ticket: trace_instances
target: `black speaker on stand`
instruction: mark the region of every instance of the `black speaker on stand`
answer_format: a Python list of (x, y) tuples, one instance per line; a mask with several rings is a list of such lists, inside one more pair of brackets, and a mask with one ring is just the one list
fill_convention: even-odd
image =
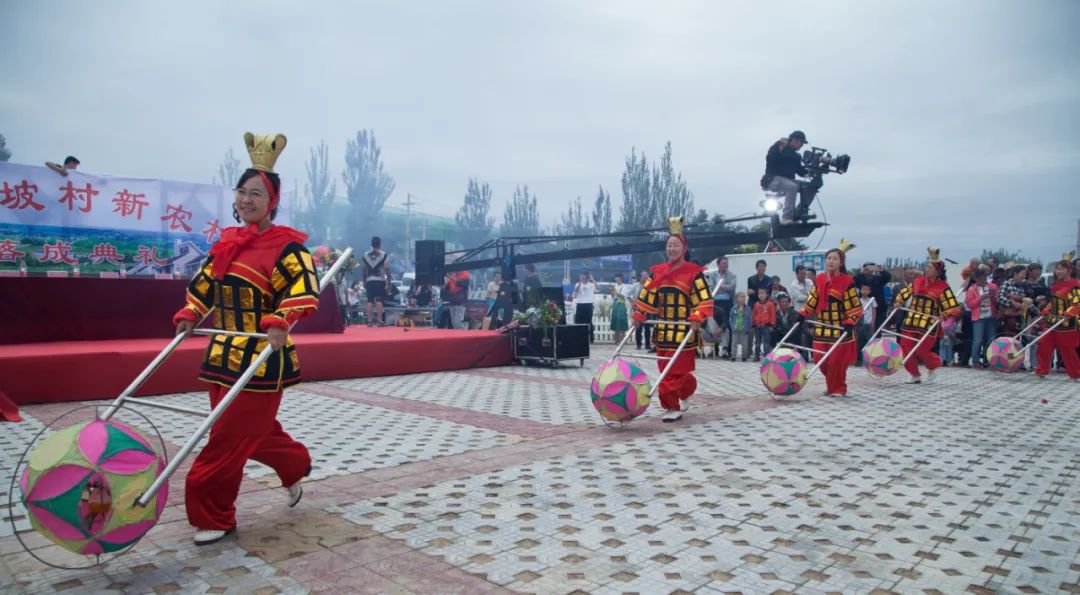
[(416, 261), (415, 280), (416, 284), (440, 285), (444, 282), (445, 244), (444, 240), (416, 240), (415, 245), (415, 257)]

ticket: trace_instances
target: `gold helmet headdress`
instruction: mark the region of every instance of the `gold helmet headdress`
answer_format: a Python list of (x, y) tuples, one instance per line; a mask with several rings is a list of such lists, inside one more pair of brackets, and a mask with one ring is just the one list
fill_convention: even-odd
[(266, 173), (274, 173), (274, 165), (287, 144), (287, 139), (285, 135), (280, 133), (273, 135), (245, 132), (244, 141), (252, 163), (251, 169), (257, 171), (264, 182), (270, 195), (270, 210), (274, 209), (277, 205), (280, 197)]

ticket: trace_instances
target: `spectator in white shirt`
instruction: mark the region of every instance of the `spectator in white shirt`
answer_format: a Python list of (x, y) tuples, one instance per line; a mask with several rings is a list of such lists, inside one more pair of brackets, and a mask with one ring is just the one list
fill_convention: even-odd
[(809, 290), (812, 284), (812, 280), (808, 279), (804, 265), (797, 265), (795, 271), (795, 277), (789, 284), (788, 289), (788, 293), (792, 300), (792, 306), (795, 311), (801, 311), (805, 307), (808, 296)]
[(592, 324), (593, 312), (596, 290), (596, 283), (591, 273), (583, 272), (579, 275), (579, 281), (575, 286), (572, 296), (573, 301), (575, 305), (574, 324), (588, 324), (590, 343), (594, 343), (594, 329)]
[(502, 282), (501, 272), (496, 272), (492, 281), (487, 286), (485, 299), (491, 301), (496, 299)]
[[(795, 277), (789, 284), (788, 289), (788, 293), (792, 301), (793, 310), (797, 312), (801, 312), (805, 306), (808, 298), (809, 291), (813, 284), (814, 276), (809, 274), (807, 269), (802, 265), (797, 265), (795, 269)], [(810, 333), (806, 332), (806, 324), (801, 329), (795, 333), (793, 339), (801, 345), (809, 348), (811, 341)]]

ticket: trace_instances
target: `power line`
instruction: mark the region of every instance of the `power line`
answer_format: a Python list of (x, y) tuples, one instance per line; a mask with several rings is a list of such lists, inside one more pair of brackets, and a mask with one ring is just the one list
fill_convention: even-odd
[(413, 206), (420, 204), (413, 198), (419, 198), (407, 192), (407, 201), (401, 204), (406, 207), (406, 267), (408, 268), (412, 263), (411, 218), (411, 210)]

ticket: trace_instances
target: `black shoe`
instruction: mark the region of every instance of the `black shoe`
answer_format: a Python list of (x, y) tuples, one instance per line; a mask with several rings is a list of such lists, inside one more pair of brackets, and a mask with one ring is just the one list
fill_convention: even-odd
[(742, 357), (741, 360), (743, 362), (747, 362), (747, 357)]

